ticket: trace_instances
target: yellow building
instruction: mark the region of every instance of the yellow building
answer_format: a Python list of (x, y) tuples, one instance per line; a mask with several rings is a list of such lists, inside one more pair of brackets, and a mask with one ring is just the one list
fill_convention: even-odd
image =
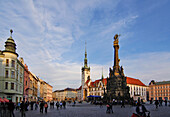
[(34, 74), (30, 72), (29, 74), (30, 82), (30, 86), (29, 95), (28, 93), (29, 97), (28, 101), (37, 101), (38, 98), (37, 97), (38, 84), (38, 80)]
[(52, 89), (53, 87), (49, 84), (47, 82), (47, 101), (51, 101), (52, 99)]
[(23, 61), (20, 60), (22, 59), (18, 59), (18, 54), (16, 52), (16, 45), (12, 37), (12, 35), (13, 31), (11, 30), (10, 29), (11, 35), (7, 40), (5, 43), (5, 50), (1, 51), (0, 52), (0, 97), (3, 98), (12, 99), (13, 102), (17, 102), (22, 101), (23, 97), (23, 88), (24, 74), (24, 70)]
[(65, 100), (69, 101), (67, 100), (77, 100), (77, 91), (75, 89), (69, 88), (67, 88), (63, 90), (57, 90), (53, 92), (53, 99), (57, 101), (61, 101)]
[(149, 100), (170, 100), (170, 81), (166, 81), (156, 82), (153, 80), (152, 80), (149, 85), (148, 92), (149, 90)]

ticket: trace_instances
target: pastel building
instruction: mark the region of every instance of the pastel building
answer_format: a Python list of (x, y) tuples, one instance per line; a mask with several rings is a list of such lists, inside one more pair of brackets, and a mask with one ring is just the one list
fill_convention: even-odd
[(163, 81), (157, 82), (153, 80), (149, 83), (148, 92), (149, 90), (149, 100), (170, 100), (170, 81)]
[(53, 92), (53, 99), (57, 101), (70, 100), (77, 100), (77, 91), (75, 89), (69, 88), (68, 88), (61, 90), (57, 90)]
[(5, 43), (5, 50), (1, 51), (0, 52), (0, 97), (3, 98), (12, 99), (13, 102), (17, 102), (22, 101), (23, 97), (24, 81), (24, 62), (22, 58), (19, 59), (18, 56), (19, 56), (16, 52), (16, 45), (14, 39), (13, 40), (12, 35), (13, 31), (11, 30), (10, 29), (11, 35), (7, 40)]

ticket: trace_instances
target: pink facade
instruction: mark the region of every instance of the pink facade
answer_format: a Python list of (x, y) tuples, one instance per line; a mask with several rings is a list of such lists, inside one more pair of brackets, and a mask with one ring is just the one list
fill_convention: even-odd
[(28, 100), (29, 96), (30, 82), (29, 74), (28, 67), (25, 63), (24, 76), (24, 95), (26, 102)]

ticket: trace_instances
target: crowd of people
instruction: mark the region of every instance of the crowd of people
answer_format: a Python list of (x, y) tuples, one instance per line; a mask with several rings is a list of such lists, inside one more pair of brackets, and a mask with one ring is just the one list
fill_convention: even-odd
[[(50, 109), (54, 109), (54, 107), (55, 105), (57, 110), (61, 109), (65, 109), (66, 107), (66, 103), (67, 102), (63, 101), (58, 102), (60, 101), (55, 102), (53, 101), (49, 103), (44, 101), (36, 102), (30, 101), (32, 102), (24, 101), (20, 102), (16, 103), (16, 104), (11, 101), (13, 100), (9, 100), (9, 102), (4, 102), (6, 103), (1, 102), (0, 107), (0, 117), (15, 117), (14, 110), (15, 109), (21, 112), (21, 117), (25, 117), (26, 115), (26, 113), (25, 112), (29, 110), (37, 110), (39, 107), (40, 113), (43, 113), (45, 110), (45, 113), (47, 113), (48, 107), (50, 104)], [(135, 101), (128, 103), (132, 106), (135, 106), (136, 108), (136, 113), (133, 113), (133, 117), (138, 117), (138, 116), (142, 117), (149, 117), (150, 112), (148, 111), (144, 105), (142, 100), (137, 100), (139, 101)], [(113, 98), (113, 101), (111, 101), (107, 103), (106, 103), (107, 110), (106, 108), (106, 113), (112, 113), (115, 111), (112, 108), (113, 105), (117, 104)], [(155, 100), (154, 103), (157, 110), (159, 106), (164, 106), (162, 105), (168, 106), (168, 101), (166, 100), (165, 100), (163, 105), (163, 100)], [(120, 103), (119, 102), (121, 108), (125, 108), (125, 103), (127, 103), (123, 100), (121, 100)], [(100, 108), (103, 108), (103, 104), (105, 104), (101, 101), (97, 103), (101, 104), (100, 105)], [(74, 100), (73, 103), (74, 107), (76, 103)], [(146, 116), (146, 113), (148, 113), (148, 115)], [(169, 101), (169, 106), (170, 106), (170, 102)], [(153, 103), (154, 102), (150, 103), (153, 104)]]
[(54, 101), (49, 103), (49, 105), (48, 103), (44, 101), (36, 102), (30, 101), (32, 102), (24, 101), (20, 102), (16, 103), (16, 104), (11, 101), (13, 100), (9, 100), (9, 102), (4, 102), (6, 103), (2, 102), (0, 104), (0, 117), (15, 117), (14, 110), (15, 109), (17, 110), (15, 111), (20, 111), (21, 115), (21, 117), (26, 117), (26, 113), (25, 112), (29, 110), (37, 110), (38, 108), (40, 109), (40, 113), (43, 113), (45, 109), (45, 113), (47, 113), (48, 108), (48, 104), (49, 106), (50, 104), (50, 109), (54, 109), (54, 104), (55, 104), (57, 108), (57, 110), (60, 109), (64, 108), (65, 110), (66, 108), (66, 102), (64, 101), (58, 102), (57, 100), (56, 105), (54, 102)]

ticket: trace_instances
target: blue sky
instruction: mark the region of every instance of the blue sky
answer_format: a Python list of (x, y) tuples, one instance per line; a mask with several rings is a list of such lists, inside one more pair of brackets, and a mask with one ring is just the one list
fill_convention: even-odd
[(80, 86), (81, 74), (81, 67), (83, 66), (85, 43), (86, 40), (87, 44), (87, 49), (88, 59), (91, 69), (91, 79), (94, 80), (101, 78), (102, 70), (103, 66), (104, 76), (107, 77), (109, 73), (109, 67), (113, 67), (113, 37), (116, 33), (121, 34), (119, 43), (120, 47), (119, 51), (120, 65), (124, 66), (125, 75), (131, 77), (139, 79), (147, 85), (152, 79), (157, 81), (170, 80), (170, 46), (169, 48), (170, 40), (169, 41), (170, 33), (170, 25), (169, 21), (170, 17), (169, 13), (170, 3), (168, 0), (159, 1), (161, 0), (127, 0), (89, 0), (91, 1), (83, 0), (61, 0), (63, 1), (55, 0), (46, 1), (48, 0), (16, 0), (18, 1), (9, 0), (7, 1), (0, 1), (0, 50), (4, 50), (4, 43), (10, 35), (9, 30), (14, 29), (13, 37), (17, 45), (17, 51), (20, 57), (23, 57), (25, 62), (28, 66), (30, 71), (49, 83), (54, 87), (53, 90), (62, 89), (68, 87), (77, 88)]

